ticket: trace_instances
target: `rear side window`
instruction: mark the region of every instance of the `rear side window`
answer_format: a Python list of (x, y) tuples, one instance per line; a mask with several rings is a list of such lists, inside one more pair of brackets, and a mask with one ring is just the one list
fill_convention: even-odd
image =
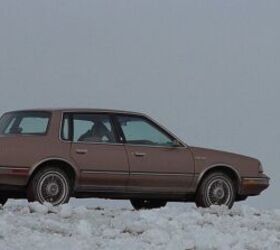
[(49, 123), (51, 115), (49, 112), (40, 112), (34, 111), (32, 112), (15, 112), (4, 114), (0, 120), (0, 135), (43, 135), (47, 133)]
[(70, 140), (77, 143), (91, 142), (94, 143), (116, 143), (116, 138), (111, 121), (110, 116), (106, 114), (86, 113), (74, 113), (68, 114), (64, 114), (62, 128), (61, 132), (61, 136), (63, 140)]

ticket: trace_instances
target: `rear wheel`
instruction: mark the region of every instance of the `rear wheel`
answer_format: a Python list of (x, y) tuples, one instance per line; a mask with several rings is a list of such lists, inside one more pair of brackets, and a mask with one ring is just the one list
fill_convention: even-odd
[(235, 200), (236, 194), (236, 189), (233, 180), (229, 176), (222, 172), (213, 172), (205, 177), (202, 182), (197, 192), (195, 202), (198, 207), (209, 207), (212, 205), (224, 205), (230, 208), (232, 207)]
[(29, 201), (37, 201), (41, 203), (47, 202), (53, 204), (54, 206), (69, 202), (71, 191), (71, 187), (70, 180), (68, 176), (64, 171), (57, 167), (46, 167), (35, 174), (35, 175), (31, 180), (28, 186), (27, 191), (27, 196)]
[(160, 208), (166, 206), (167, 202), (166, 201), (158, 200), (154, 200), (136, 199), (131, 199), (130, 201), (132, 205), (135, 210), (148, 209), (153, 209)]

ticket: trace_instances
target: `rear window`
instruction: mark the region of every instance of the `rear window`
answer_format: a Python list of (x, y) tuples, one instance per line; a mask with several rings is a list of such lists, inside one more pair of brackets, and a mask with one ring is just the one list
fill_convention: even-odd
[(51, 115), (49, 112), (40, 112), (34, 111), (36, 112), (16, 112), (8, 113), (4, 114), (0, 120), (0, 135), (43, 135), (47, 133), (49, 123)]

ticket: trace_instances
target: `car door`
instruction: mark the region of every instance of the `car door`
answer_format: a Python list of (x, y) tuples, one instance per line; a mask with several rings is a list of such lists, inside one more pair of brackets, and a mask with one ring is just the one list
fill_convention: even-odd
[(128, 115), (118, 115), (116, 119), (124, 139), (130, 166), (130, 173), (128, 185), (128, 190), (132, 192), (153, 192), (176, 193), (187, 193), (192, 183), (194, 176), (194, 162), (191, 151), (182, 144), (180, 143), (175, 143), (175, 138), (148, 118), (140, 116)]
[(123, 191), (128, 180), (129, 168), (126, 152), (123, 144), (119, 143), (109, 114), (93, 113), (73, 113), (63, 119), (71, 119), (70, 125), (72, 137), (71, 156), (75, 161), (80, 170), (80, 188), (85, 191), (93, 191), (116, 192)]

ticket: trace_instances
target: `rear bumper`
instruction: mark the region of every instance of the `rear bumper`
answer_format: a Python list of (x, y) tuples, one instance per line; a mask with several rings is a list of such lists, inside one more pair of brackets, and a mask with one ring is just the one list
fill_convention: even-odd
[(241, 183), (240, 191), (239, 193), (240, 195), (244, 195), (251, 196), (258, 195), (263, 191), (269, 187), (269, 182), (270, 178), (265, 175), (260, 176), (262, 177), (248, 177), (242, 178)]

